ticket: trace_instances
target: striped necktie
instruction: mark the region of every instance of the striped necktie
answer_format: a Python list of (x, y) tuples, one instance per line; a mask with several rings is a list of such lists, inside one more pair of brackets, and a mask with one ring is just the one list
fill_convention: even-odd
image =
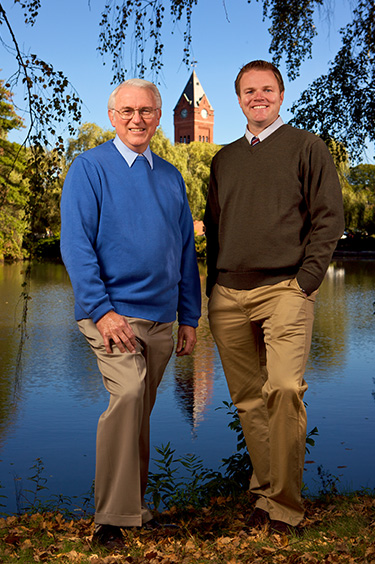
[(251, 146), (253, 146), (259, 143), (260, 141), (261, 140), (257, 137), (253, 136), (251, 140)]

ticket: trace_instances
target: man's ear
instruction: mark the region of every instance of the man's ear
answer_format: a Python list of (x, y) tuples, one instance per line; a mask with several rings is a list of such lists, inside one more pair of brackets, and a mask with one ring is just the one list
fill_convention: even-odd
[(112, 109), (108, 109), (108, 116), (112, 126), (115, 127), (115, 120), (114, 111)]

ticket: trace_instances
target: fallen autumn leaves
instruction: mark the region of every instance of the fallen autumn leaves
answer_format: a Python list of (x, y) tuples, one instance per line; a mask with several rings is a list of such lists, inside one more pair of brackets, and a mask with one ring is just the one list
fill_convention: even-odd
[(301, 536), (282, 537), (275, 535), (269, 537), (266, 527), (260, 531), (246, 528), (246, 516), (251, 512), (252, 502), (246, 493), (235, 500), (231, 498), (214, 498), (210, 506), (199, 510), (188, 508), (182, 511), (173, 509), (158, 516), (159, 522), (172, 521), (181, 527), (176, 531), (161, 528), (152, 531), (129, 529), (125, 531), (127, 549), (120, 552), (109, 553), (92, 546), (93, 519), (67, 520), (59, 513), (50, 513), (16, 516), (0, 519), (0, 562), (30, 564), (34, 562), (92, 564), (207, 564), (235, 564), (242, 563), (261, 564), (272, 563), (289, 564), (346, 563), (375, 564), (375, 497), (364, 493), (345, 496), (335, 496), (319, 501), (306, 501), (306, 518), (303, 524), (305, 528)]

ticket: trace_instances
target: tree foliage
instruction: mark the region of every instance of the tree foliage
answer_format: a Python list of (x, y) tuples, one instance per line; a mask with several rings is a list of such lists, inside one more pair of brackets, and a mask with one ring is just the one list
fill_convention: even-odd
[[(23, 213), (28, 226), (29, 236), (29, 245), (31, 256), (33, 251), (33, 241), (41, 227), (42, 215), (39, 208), (48, 197), (47, 191), (54, 189), (56, 178), (60, 172), (60, 158), (64, 151), (64, 141), (58, 130), (63, 124), (72, 135), (75, 131), (76, 124), (81, 118), (80, 108), (81, 101), (62, 71), (54, 69), (53, 65), (41, 59), (35, 54), (27, 54), (22, 51), (20, 44), (21, 38), (17, 38), (6, 10), (0, 1), (0, 31), (4, 30), (0, 38), (3, 47), (14, 55), (17, 65), (17, 70), (8, 80), (4, 87), (14, 90), (20, 84), (24, 90), (24, 98), (28, 120), (24, 143), (28, 150), (23, 153), (21, 160), (26, 159), (22, 176), (17, 182), (26, 182), (30, 191)], [(25, 25), (34, 26), (41, 4), (41, 0), (14, 0), (14, 4), (19, 4), (23, 12)], [(16, 157), (13, 161), (14, 170), (11, 175), (19, 171), (20, 163)], [(10, 46), (3, 37), (6, 32), (10, 38)], [(18, 151), (17, 156), (21, 155)]]
[[(296, 114), (292, 123), (320, 134), (327, 141), (332, 138), (344, 143), (351, 154), (357, 155), (363, 150), (368, 140), (375, 141), (375, 5), (373, 0), (353, 0), (353, 19), (341, 32), (342, 46), (331, 65), (329, 72), (316, 80), (301, 96), (291, 110)], [(130, 54), (130, 64), (133, 72), (143, 76), (148, 67), (157, 74), (161, 70), (164, 45), (162, 40), (165, 14), (169, 12), (173, 22), (185, 20), (184, 44), (182, 59), (188, 65), (191, 60), (191, 17), (198, 0), (108, 0), (103, 11), (99, 51), (104, 55), (109, 53), (112, 57), (112, 67), (115, 81), (125, 78), (125, 54)], [(263, 0), (263, 20), (270, 21), (269, 31), (271, 39), (269, 50), (273, 62), (277, 65), (284, 59), (288, 78), (293, 81), (299, 74), (302, 62), (307, 58), (311, 58), (314, 38), (317, 34), (317, 11), (329, 13), (332, 5), (329, 0)], [(252, 0), (235, 0), (237, 10), (244, 9)], [(223, 6), (231, 4), (233, 0), (223, 0)]]
[[(191, 48), (192, 34), (191, 21), (194, 8), (199, 0), (107, 0), (102, 14), (99, 50), (102, 55), (110, 54), (112, 58), (112, 68), (115, 81), (123, 80), (125, 76), (124, 56), (130, 54), (131, 70), (142, 77), (149, 68), (157, 74), (161, 69), (164, 46), (162, 37), (166, 14), (170, 16), (173, 25), (182, 21), (185, 26), (183, 41), (182, 61), (188, 65), (192, 61)], [(298, 76), (301, 63), (307, 56), (311, 56), (313, 38), (317, 33), (314, 23), (314, 13), (316, 8), (323, 5), (324, 0), (263, 0), (263, 20), (269, 19), (271, 24), (269, 30), (271, 38), (270, 52), (277, 64), (284, 55), (289, 78), (293, 79)], [(244, 9), (252, 0), (242, 0), (242, 5), (236, 0), (237, 9)], [(234, 0), (223, 0), (223, 18), (227, 7)]]
[(375, 142), (375, 3), (371, 0), (357, 0), (357, 5), (353, 12), (353, 20), (341, 31), (342, 39), (342, 46), (331, 65), (328, 73), (315, 80), (302, 94), (300, 98), (292, 107), (292, 111), (295, 115), (292, 123), (320, 134), (326, 141), (331, 138), (341, 141), (351, 154), (358, 155), (368, 140)]
[(150, 143), (151, 148), (155, 153), (172, 163), (181, 173), (184, 179), (190, 208), (194, 219), (202, 219), (207, 195), (210, 166), (212, 158), (221, 147), (215, 144), (207, 143), (193, 142), (189, 144), (177, 144), (173, 146), (170, 141), (166, 138), (161, 128), (159, 128)]
[(115, 133), (111, 130), (105, 130), (93, 123), (84, 123), (79, 127), (77, 136), (69, 139), (68, 141), (66, 150), (64, 155), (67, 167), (73, 162), (74, 158), (83, 152), (103, 143), (108, 140), (115, 137)]
[[(59, 203), (64, 177), (71, 163), (77, 155), (114, 137), (113, 131), (103, 129), (92, 123), (84, 123), (79, 129), (78, 134), (68, 140), (65, 156), (57, 159), (55, 165), (62, 173), (49, 179), (49, 186), (42, 193), (34, 194), (30, 183), (20, 179), (27, 178), (27, 168), (25, 159), (21, 172), (12, 172), (14, 180), (11, 205), (0, 210), (0, 218), (5, 218), (0, 227), (0, 237), (6, 237), (8, 244), (7, 258), (19, 258), (22, 253), (21, 246), (23, 235), (31, 229), (31, 222), (26, 220), (24, 209), (33, 205), (35, 210), (33, 228), (38, 238), (50, 233), (59, 234), (60, 228)], [(201, 220), (204, 211), (207, 193), (211, 159), (221, 147), (213, 144), (195, 142), (188, 144), (179, 144), (173, 145), (159, 127), (151, 142), (151, 149), (158, 155), (172, 163), (181, 173), (185, 182), (189, 204), (194, 220)], [(375, 236), (375, 165), (360, 165), (350, 168), (348, 155), (340, 159), (339, 154), (344, 153), (342, 146), (331, 140), (329, 145), (340, 179), (343, 192), (346, 228), (353, 233), (360, 232)], [(58, 157), (55, 152), (44, 152), (44, 161)], [(5, 159), (0, 156), (0, 172), (4, 170)], [(9, 144), (13, 151), (20, 147), (15, 144)], [(9, 248), (10, 240), (14, 245), (13, 249)], [(46, 169), (51, 167), (46, 163)], [(38, 203), (34, 200), (38, 196)]]
[[(113, 81), (119, 83), (125, 79), (126, 71), (124, 64), (125, 54), (131, 53), (130, 59), (131, 69), (137, 76), (143, 77), (146, 70), (150, 69), (157, 75), (162, 67), (162, 58), (164, 47), (162, 35), (164, 20), (167, 6), (173, 23), (185, 20), (184, 45), (182, 59), (184, 63), (189, 64), (191, 55), (190, 51), (191, 41), (191, 19), (193, 8), (199, 0), (123, 0), (119, 2), (112, 0), (107, 0), (100, 20), (99, 51), (102, 55), (109, 54), (112, 58)], [(147, 51), (150, 42), (152, 47)]]
[[(50, 147), (52, 140), (52, 147), (56, 147), (61, 153), (64, 149), (64, 142), (62, 137), (57, 134), (59, 124), (65, 123), (72, 135), (75, 131), (75, 121), (79, 121), (81, 116), (80, 110), (81, 101), (62, 71), (54, 69), (53, 65), (41, 59), (35, 54), (28, 54), (23, 52), (20, 46), (20, 38), (16, 37), (11, 22), (3, 5), (0, 2), (0, 23), (7, 31), (11, 40), (11, 45), (7, 44), (1, 36), (3, 47), (14, 55), (17, 62), (17, 70), (9, 79), (6, 87), (13, 89), (20, 83), (24, 86), (24, 99), (26, 104), (29, 123), (25, 140), (32, 146)], [(14, 4), (19, 4), (23, 10), (25, 25), (34, 26), (41, 4), (41, 0), (14, 0)]]
[(0, 142), (5, 140), (12, 129), (18, 129), (23, 127), (23, 122), (21, 118), (16, 114), (12, 101), (12, 94), (4, 85), (4, 81), (0, 79)]
[(366, 233), (370, 235), (375, 235), (375, 165), (365, 165), (361, 164), (348, 170), (347, 181), (350, 188), (344, 192), (346, 223), (347, 228), (355, 232)]
[(9, 142), (8, 135), (11, 130), (20, 128), (23, 124), (21, 119), (14, 111), (11, 92), (4, 86), (4, 82), (0, 80), (0, 260), (7, 258), (21, 258), (23, 237), (26, 227), (24, 207), (26, 206), (29, 195), (28, 185), (23, 179), (23, 174), (26, 166), (25, 151), (17, 144)]
[[(48, 229), (58, 230), (58, 200), (61, 188), (60, 177), (77, 154), (109, 138), (113, 133), (101, 130), (94, 124), (83, 124), (76, 135), (81, 116), (81, 101), (65, 74), (37, 55), (21, 50), (22, 37), (16, 37), (11, 19), (11, 8), (22, 10), (25, 26), (34, 26), (42, 6), (42, 0), (10, 0), (7, 5), (0, 0), (0, 45), (13, 54), (17, 63), (16, 72), (1, 86), (0, 169), (0, 219), (3, 239), (0, 245), (14, 245), (11, 253), (19, 254), (23, 235), (27, 231), (31, 236), (43, 233)], [(357, 188), (349, 167), (349, 156), (357, 155), (369, 140), (375, 142), (375, 67), (374, 63), (375, 41), (375, 5), (373, 0), (350, 0), (353, 10), (352, 19), (341, 31), (342, 45), (327, 73), (316, 79), (293, 106), (293, 124), (312, 130), (322, 136), (333, 152), (342, 182), (348, 226), (371, 230), (372, 188)], [(164, 47), (167, 41), (167, 23), (182, 24), (184, 31), (180, 58), (187, 65), (191, 62), (192, 16), (200, 0), (105, 0), (101, 17), (98, 49), (105, 61), (108, 57), (112, 62), (113, 82), (122, 81), (129, 70), (135, 76), (143, 76), (148, 69), (156, 75), (162, 70)], [(285, 63), (288, 78), (292, 80), (298, 76), (303, 61), (311, 56), (314, 38), (317, 34), (318, 13), (330, 14), (331, 0), (258, 0), (263, 6), (263, 19), (270, 22), (270, 55), (276, 64)], [(154, 150), (177, 166), (185, 180), (190, 205), (195, 219), (200, 219), (205, 200), (210, 161), (219, 146), (196, 143), (175, 146), (159, 131), (152, 141)], [(25, 133), (25, 150), (7, 140), (8, 132), (22, 123), (9, 104), (10, 91), (19, 86), (23, 89), (28, 118)], [(224, 18), (230, 6), (238, 10), (247, 10), (252, 0), (220, 0)], [(66, 154), (61, 133), (63, 127), (71, 136)]]
[(273, 58), (274, 64), (278, 65), (284, 56), (288, 77), (292, 80), (296, 78), (299, 74), (301, 64), (307, 57), (311, 57), (312, 47), (314, 38), (317, 34), (316, 26), (314, 24), (314, 13), (317, 7), (323, 6), (325, 0), (287, 0), (263, 0), (263, 16), (264, 20), (268, 18), (272, 21), (269, 31), (272, 38), (269, 51)]
[[(375, 67), (374, 62), (375, 40), (375, 6), (373, 0), (350, 0), (353, 8), (352, 20), (341, 32), (342, 46), (331, 65), (329, 72), (316, 80), (294, 105), (294, 123), (322, 135), (324, 139), (333, 138), (344, 143), (350, 153), (358, 154), (368, 140), (375, 141), (374, 121), (375, 113)], [(181, 58), (186, 65), (191, 63), (192, 15), (200, 0), (105, 0), (101, 14), (98, 50), (106, 60), (108, 56), (112, 62), (113, 82), (117, 83), (125, 78), (127, 71), (141, 78), (148, 69), (158, 76), (163, 66), (163, 53), (167, 39), (166, 24), (172, 23), (172, 32), (178, 22), (184, 28)], [(72, 135), (76, 123), (80, 116), (80, 100), (61, 71), (55, 70), (52, 65), (34, 55), (26, 56), (21, 50), (4, 6), (0, 1), (0, 23), (9, 32), (18, 67), (9, 84), (12, 89), (19, 80), (25, 85), (25, 100), (28, 105), (30, 128), (27, 135), (32, 145), (48, 144), (50, 137), (56, 135), (57, 145), (61, 150), (61, 138), (57, 135), (58, 125), (65, 121)], [(331, 0), (258, 0), (263, 5), (263, 19), (270, 22), (270, 55), (275, 63), (285, 62), (288, 78), (294, 80), (299, 74), (302, 62), (311, 56), (314, 39), (318, 32), (317, 23), (321, 14), (329, 15), (332, 8)], [(43, 0), (12, 0), (23, 10), (25, 25), (34, 26)], [(247, 9), (252, 0), (222, 0), (219, 4), (224, 18), (228, 7), (233, 4), (238, 11)]]

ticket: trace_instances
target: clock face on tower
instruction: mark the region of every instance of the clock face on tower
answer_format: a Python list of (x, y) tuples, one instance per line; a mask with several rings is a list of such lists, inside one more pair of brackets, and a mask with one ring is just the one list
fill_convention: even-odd
[[(214, 110), (210, 103), (194, 70), (193, 69), (184, 89), (179, 97), (173, 111), (174, 139), (175, 144), (183, 143), (188, 144), (195, 141), (207, 143), (212, 143), (213, 138), (214, 120)], [(176, 0), (175, 3), (182, 3), (181, 0)]]

